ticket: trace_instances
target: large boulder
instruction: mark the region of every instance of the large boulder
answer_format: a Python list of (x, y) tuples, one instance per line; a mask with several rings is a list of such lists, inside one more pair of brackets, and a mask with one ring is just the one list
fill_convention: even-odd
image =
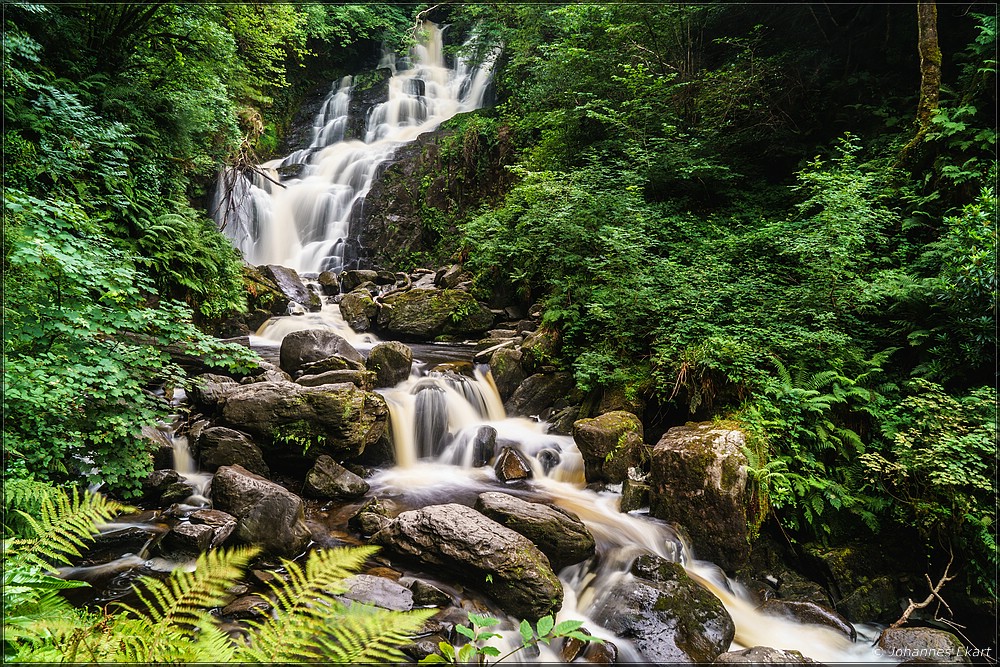
[(521, 350), (513, 347), (503, 347), (494, 351), (489, 360), (490, 371), (502, 401), (508, 401), (527, 376), (521, 364), (523, 354)]
[(212, 499), (214, 508), (232, 515), (236, 518), (237, 524), (235, 532), (236, 538), (242, 542), (258, 545), (268, 553), (291, 557), (300, 554), (310, 541), (310, 532), (305, 524), (303, 500), (280, 486), (248, 471), (240, 466), (222, 466), (212, 480)]
[(804, 656), (800, 652), (792, 650), (776, 649), (768, 647), (756, 646), (746, 649), (727, 652), (720, 655), (715, 659), (715, 664), (746, 664), (753, 665), (776, 664), (800, 664), (815, 663), (816, 661)]
[(620, 483), (628, 479), (628, 468), (638, 466), (643, 442), (643, 427), (638, 417), (631, 413), (623, 411), (614, 411), (591, 418), (578, 420), (573, 424), (572, 435), (584, 459), (587, 482), (601, 482)]
[(523, 364), (527, 372), (534, 372), (546, 365), (553, 364), (560, 348), (560, 339), (558, 331), (546, 328), (542, 328), (526, 336), (521, 347), (524, 355)]
[(747, 460), (742, 450), (747, 439), (742, 431), (717, 426), (709, 421), (674, 427), (668, 430), (652, 450), (650, 511), (654, 517), (679, 523), (688, 531), (698, 556), (712, 561), (731, 573), (749, 560), (746, 495), (747, 475)]
[(456, 504), (445, 504), (401, 513), (373, 536), (372, 541), (403, 555), (414, 558), (424, 565), (438, 568), (458, 578), (461, 583), (472, 586), (491, 596), (504, 611), (516, 617), (534, 620), (557, 611), (562, 604), (563, 590), (545, 555), (525, 537), (503, 526), (471, 508)]
[(391, 293), (382, 298), (382, 306), (378, 316), (378, 324), (386, 332), (399, 338), (415, 340), (432, 340), (440, 336), (465, 336), (483, 332), (493, 325), (493, 313), (468, 293), (456, 290), (412, 289), (407, 291)]
[(303, 489), (304, 494), (315, 498), (332, 499), (350, 499), (362, 496), (369, 490), (369, 485), (362, 478), (343, 467), (330, 457), (322, 454), (317, 460), (312, 469), (307, 473)]
[(189, 391), (190, 399), (194, 405), (206, 412), (212, 412), (224, 401), (225, 397), (239, 387), (239, 383), (232, 377), (209, 373), (204, 373), (194, 378)]
[(638, 652), (652, 664), (709, 663), (728, 649), (735, 635), (734, 623), (720, 600), (688, 576), (680, 565), (652, 555), (644, 555), (635, 560), (630, 577), (626, 576), (601, 598), (592, 616), (607, 629), (632, 642)]
[(509, 400), (505, 404), (506, 411), (512, 416), (538, 416), (560, 399), (564, 398), (572, 391), (574, 384), (572, 373), (535, 374), (529, 377), (520, 384)]
[(853, 642), (858, 637), (855, 628), (842, 616), (828, 607), (807, 601), (796, 601), (772, 599), (764, 602), (758, 609), (763, 613), (775, 616), (782, 616), (796, 621), (800, 623), (827, 626), (843, 634)]
[(589, 558), (595, 551), (595, 541), (590, 532), (575, 514), (564, 509), (544, 504), (529, 502), (505, 493), (487, 492), (479, 495), (474, 508), (488, 517), (528, 538), (547, 556), (552, 567), (556, 571)]
[(366, 283), (371, 282), (375, 282), (378, 277), (378, 273), (373, 270), (349, 270), (342, 273), (340, 277), (341, 287), (343, 291), (349, 293), (354, 291)]
[(202, 430), (198, 438), (197, 447), (199, 468), (208, 472), (215, 472), (220, 466), (239, 465), (253, 473), (266, 477), (271, 473), (263, 459), (262, 451), (243, 433), (224, 427), (210, 427)]
[(292, 300), (285, 294), (281, 290), (272, 278), (264, 273), (260, 267), (244, 266), (243, 270), (244, 284), (246, 288), (249, 314), (248, 319), (249, 328), (255, 329), (272, 315), (283, 315), (287, 313), (289, 305)]
[(296, 444), (306, 448), (315, 456), (325, 453), (335, 456), (356, 456), (384, 435), (388, 414), (388, 406), (380, 395), (362, 390), (349, 383), (308, 387), (292, 383), (278, 383), (262, 382), (242, 386), (236, 391), (228, 396), (222, 409), (222, 421), (229, 426), (249, 434), (260, 445), (274, 450), (276, 444), (285, 443)]
[(258, 267), (262, 274), (277, 286), (278, 290), (290, 300), (300, 304), (311, 311), (319, 311), (322, 306), (322, 299), (318, 294), (308, 289), (303, 283), (297, 272), (293, 269), (276, 265), (266, 265)]
[[(888, 628), (881, 633), (877, 642), (878, 652), (884, 657), (897, 662), (924, 662), (938, 664), (971, 664), (970, 654), (976, 650), (971, 650), (956, 636), (943, 630), (921, 627), (907, 627), (903, 628)], [(980, 657), (989, 657), (988, 653), (983, 653)]]
[(406, 345), (397, 341), (389, 341), (377, 345), (373, 347), (366, 361), (366, 368), (376, 374), (376, 387), (393, 387), (409, 377), (412, 368), (413, 354), (411, 349)]
[(379, 308), (369, 292), (364, 289), (355, 289), (344, 296), (338, 305), (344, 319), (351, 328), (359, 332), (367, 331), (371, 328), (372, 322), (376, 320)]
[(288, 333), (282, 341), (279, 352), (280, 366), (284, 371), (293, 375), (305, 365), (332, 357), (338, 356), (347, 360), (363, 364), (364, 358), (347, 340), (332, 331), (314, 329)]

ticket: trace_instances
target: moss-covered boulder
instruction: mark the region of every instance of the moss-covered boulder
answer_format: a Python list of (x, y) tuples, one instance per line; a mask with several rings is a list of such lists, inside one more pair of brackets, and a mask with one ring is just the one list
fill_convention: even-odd
[(261, 273), (285, 296), (290, 300), (300, 304), (310, 311), (319, 311), (322, 306), (322, 299), (318, 294), (308, 289), (302, 281), (297, 272), (293, 269), (277, 265), (265, 265), (258, 268)]
[(368, 291), (364, 289), (357, 289), (344, 296), (339, 305), (343, 318), (352, 329), (359, 332), (368, 331), (377, 316), (379, 308)]
[(971, 664), (971, 657), (991, 658), (986, 652), (981, 656), (970, 656), (970, 653), (979, 653), (969, 648), (955, 635), (943, 630), (923, 627), (908, 627), (904, 628), (888, 628), (879, 635), (877, 646), (882, 656), (896, 662), (911, 663), (958, 664)]
[(723, 428), (707, 422), (674, 427), (668, 430), (653, 449), (651, 465), (651, 514), (658, 518), (679, 523), (689, 532), (697, 557), (711, 560), (731, 573), (749, 561), (746, 494), (747, 476), (747, 460), (742, 451), (746, 441), (745, 434), (737, 429)]
[(715, 664), (747, 664), (752, 665), (783, 664), (805, 664), (812, 663), (816, 665), (816, 661), (806, 657), (797, 651), (755, 646), (747, 649), (726, 652), (716, 658)]
[(643, 440), (643, 427), (638, 417), (631, 413), (623, 411), (614, 411), (593, 418), (577, 420), (573, 425), (572, 432), (575, 441), (584, 459), (587, 482), (600, 482), (621, 483), (627, 479), (629, 468), (637, 465), (640, 457)]
[[(355, 367), (363, 368), (364, 357), (345, 339), (332, 331), (319, 329), (290, 332), (282, 340), (279, 352), (281, 370), (293, 375), (313, 363), (337, 356), (354, 363)], [(324, 368), (322, 372), (328, 370), (337, 370), (334, 368)], [(351, 364), (345, 364), (345, 368)]]
[(563, 597), (563, 590), (545, 555), (525, 537), (507, 528), (469, 507), (456, 504), (445, 504), (401, 513), (373, 536), (372, 541), (404, 556), (412, 558), (429, 568), (448, 573), (462, 584), (474, 587), (493, 598), (499, 607), (515, 617), (534, 620), (559, 610)]
[(227, 397), (221, 411), (223, 423), (250, 435), (264, 449), (266, 459), (275, 454), (308, 452), (310, 459), (325, 453), (335, 458), (356, 456), (382, 436), (386, 429), (389, 408), (379, 394), (362, 390), (349, 383), (308, 387), (292, 383), (261, 382), (242, 386)]
[(390, 293), (383, 298), (378, 317), (379, 327), (391, 336), (411, 340), (432, 340), (440, 336), (467, 336), (484, 332), (493, 325), (493, 315), (489, 309), (466, 292), (447, 289), (413, 289), (406, 291)]
[(537, 371), (544, 366), (554, 364), (557, 355), (559, 350), (561, 341), (558, 331), (547, 328), (541, 328), (526, 336), (521, 346), (524, 356), (522, 363), (529, 373)]
[(508, 401), (527, 376), (521, 364), (523, 353), (520, 349), (512, 347), (501, 347), (493, 352), (489, 360), (490, 371), (502, 401)]
[(573, 374), (560, 372), (561, 373), (537, 373), (524, 380), (517, 388), (509, 400), (505, 402), (505, 408), (510, 416), (540, 416), (558, 401), (567, 397), (572, 391), (574, 387)]
[(735, 624), (719, 599), (688, 576), (680, 565), (652, 555), (644, 555), (635, 560), (630, 574), (617, 582), (601, 599), (591, 617), (622, 638), (630, 640), (638, 652), (651, 664), (710, 663), (729, 648), (735, 635)]

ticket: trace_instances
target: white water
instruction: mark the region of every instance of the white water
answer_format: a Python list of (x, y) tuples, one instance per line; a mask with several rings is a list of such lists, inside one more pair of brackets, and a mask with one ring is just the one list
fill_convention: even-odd
[[(343, 270), (351, 240), (351, 221), (358, 215), (379, 168), (402, 143), (410, 142), (456, 114), (480, 108), (498, 51), (494, 48), (479, 67), (473, 68), (457, 57), (453, 69), (445, 66), (442, 37), (444, 31), (432, 23), (423, 23), (420, 42), (411, 49), (409, 59), (412, 65), (396, 72), (395, 57), (387, 53), (382, 62), (392, 70), (387, 101), (374, 107), (366, 120), (364, 141), (344, 138), (354, 81), (346, 76), (334, 86), (314, 122), (311, 147), (265, 164), (249, 179), (231, 172), (222, 173), (212, 209), (219, 225), (250, 264), (277, 264), (308, 272)], [(278, 168), (294, 164), (304, 165), (300, 177), (278, 185)]]

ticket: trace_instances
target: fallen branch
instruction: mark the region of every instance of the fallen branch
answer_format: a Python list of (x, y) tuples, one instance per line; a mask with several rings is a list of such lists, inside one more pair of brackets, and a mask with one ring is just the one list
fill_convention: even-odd
[(955, 576), (947, 576), (954, 559), (953, 553), (951, 553), (949, 561), (940, 579), (935, 586), (928, 575), (924, 574), (931, 589), (930, 593), (924, 601), (917, 603), (910, 599), (908, 601), (909, 603), (899, 620), (890, 625), (888, 629), (893, 629), (898, 628), (905, 624), (914, 611), (927, 607), (933, 602), (935, 598), (941, 602), (950, 613), (951, 609), (947, 603), (940, 595), (940, 591), (946, 582), (954, 580)]

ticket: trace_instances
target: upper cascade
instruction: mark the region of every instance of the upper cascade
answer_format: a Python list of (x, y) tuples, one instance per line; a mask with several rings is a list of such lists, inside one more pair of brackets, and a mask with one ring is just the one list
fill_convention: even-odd
[[(334, 84), (313, 123), (313, 137), (310, 147), (262, 164), (248, 177), (227, 169), (220, 177), (212, 209), (218, 225), (251, 264), (280, 264), (302, 272), (339, 271), (349, 267), (359, 242), (351, 228), (372, 185), (380, 164), (390, 159), (396, 149), (459, 113), (481, 108), (499, 48), (492, 48), (476, 68), (457, 55), (451, 68), (446, 65), (443, 43), (445, 29), (426, 21), (418, 31), (419, 39), (397, 71), (395, 55), (384, 54), (381, 64), (393, 72), (388, 81), (388, 98), (371, 109), (365, 122), (364, 141), (345, 138), (354, 79), (345, 77)], [(303, 165), (296, 177), (282, 182), (278, 169), (292, 165)], [(466, 44), (477, 40), (474, 34)]]

